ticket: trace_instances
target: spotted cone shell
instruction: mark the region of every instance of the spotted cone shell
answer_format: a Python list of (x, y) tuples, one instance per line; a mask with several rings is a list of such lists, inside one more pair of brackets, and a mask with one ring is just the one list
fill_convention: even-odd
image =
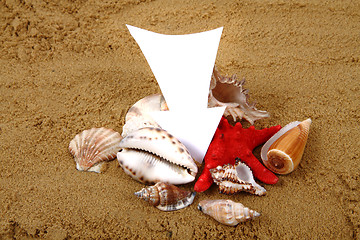
[(173, 185), (162, 182), (159, 182), (154, 185), (149, 187), (146, 187), (139, 191), (134, 194), (144, 200), (148, 202), (152, 205), (163, 211), (172, 211), (181, 209), (186, 207), (190, 205), (193, 201), (195, 196), (194, 192), (183, 190)]
[(199, 210), (215, 219), (217, 221), (223, 224), (230, 226), (236, 226), (238, 223), (253, 219), (261, 215), (259, 213), (244, 206), (243, 204), (235, 202), (231, 200), (219, 199), (221, 200), (203, 200), (199, 202), (198, 208)]
[(109, 161), (115, 158), (117, 153), (120, 149), (119, 144), (122, 138), (119, 133), (111, 129), (103, 128), (93, 128), (82, 132), (74, 137), (71, 141), (69, 145), (69, 149), (71, 153), (74, 157), (76, 164), (76, 168), (80, 171), (89, 171), (100, 172), (104, 169), (102, 165), (105, 161)]

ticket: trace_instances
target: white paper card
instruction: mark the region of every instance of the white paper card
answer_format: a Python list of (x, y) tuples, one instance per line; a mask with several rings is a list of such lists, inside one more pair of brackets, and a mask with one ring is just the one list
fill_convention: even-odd
[(207, 108), (210, 82), (223, 27), (216, 29), (200, 33), (181, 35), (166, 35), (152, 32), (131, 26), (127, 25), (131, 34), (137, 42), (143, 53), (160, 87), (169, 108), (169, 112), (161, 112), (153, 114), (154, 119), (158, 122), (161, 127), (179, 139), (188, 149), (194, 158), (201, 163), (225, 108)]

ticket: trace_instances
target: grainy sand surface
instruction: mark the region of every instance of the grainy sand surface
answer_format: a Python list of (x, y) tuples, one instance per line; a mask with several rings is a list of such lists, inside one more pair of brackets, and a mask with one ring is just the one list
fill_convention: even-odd
[[(0, 5), (0, 214), (0, 239), (103, 239), (116, 238), (141, 239), (360, 239), (360, 177), (359, 156), (360, 44), (360, 3), (356, 1), (288, 1), (278, 0), (256, 1), (201, 1), (191, 0), (167, 1), (163, 0), (149, 1), (85, 1), (1, 0)], [(311, 118), (313, 122), (302, 162), (296, 171), (281, 178), (276, 185), (264, 185), (268, 192), (264, 197), (242, 194), (227, 196), (219, 194), (216, 185), (206, 192), (198, 194), (190, 207), (174, 212), (163, 212), (136, 198), (133, 193), (145, 186), (126, 175), (115, 160), (109, 163), (107, 171), (101, 174), (78, 172), (68, 148), (69, 142), (78, 133), (86, 129), (103, 126), (121, 132), (127, 110), (140, 98), (160, 91), (156, 81), (138, 46), (124, 25), (128, 24), (164, 34), (182, 34), (199, 32), (224, 26), (216, 63), (222, 73), (228, 75), (236, 74), (247, 79), (245, 87), (250, 90), (251, 101), (256, 101), (258, 109), (265, 110), (272, 114), (270, 118), (257, 121), (254, 127), (261, 128)], [(261, 213), (261, 217), (234, 227), (223, 226), (197, 210), (198, 201), (206, 199), (230, 198)], [(182, 188), (193, 189), (193, 182)], [(259, 157), (259, 147), (254, 154)]]

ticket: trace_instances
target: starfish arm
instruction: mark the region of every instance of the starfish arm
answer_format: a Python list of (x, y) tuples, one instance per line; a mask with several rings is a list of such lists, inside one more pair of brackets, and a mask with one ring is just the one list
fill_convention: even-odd
[(260, 181), (267, 184), (273, 184), (277, 183), (278, 179), (278, 177), (269, 170), (263, 165), (260, 162), (252, 153), (251, 151), (247, 151), (246, 153), (241, 156), (240, 155), (240, 160), (250, 167), (253, 173), (254, 177), (258, 179)]
[(265, 128), (260, 130), (254, 130), (256, 129), (252, 126), (247, 129), (244, 130), (247, 130), (252, 131), (253, 135), (252, 136), (251, 141), (249, 141), (249, 145), (250, 149), (253, 149), (258, 146), (265, 143), (267, 141), (277, 132), (281, 129), (281, 126), (279, 125), (275, 126), (273, 126), (269, 128)]
[(194, 190), (197, 192), (202, 192), (207, 190), (212, 185), (213, 181), (212, 177), (208, 168), (205, 167), (202, 173), (199, 177), (197, 181), (194, 186)]

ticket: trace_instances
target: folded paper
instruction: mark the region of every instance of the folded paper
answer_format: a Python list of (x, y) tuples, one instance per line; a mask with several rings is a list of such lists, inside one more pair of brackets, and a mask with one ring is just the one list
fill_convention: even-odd
[(135, 27), (127, 25), (130, 32), (138, 44), (144, 55), (160, 87), (168, 106), (169, 111), (163, 112), (155, 112), (151, 114), (161, 127), (179, 139), (187, 148), (196, 161), (201, 163), (213, 136), (217, 126), (226, 107), (214, 108), (207, 108), (210, 82), (223, 27), (208, 31), (199, 33), (180, 35), (168, 35), (156, 33)]

